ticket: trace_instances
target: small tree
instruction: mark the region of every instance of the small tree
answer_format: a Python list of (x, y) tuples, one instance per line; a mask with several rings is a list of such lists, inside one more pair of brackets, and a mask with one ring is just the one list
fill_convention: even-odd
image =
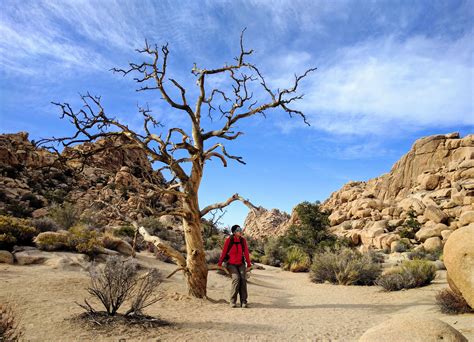
[[(175, 127), (168, 130), (166, 134), (155, 132), (161, 125), (148, 107), (138, 109), (143, 117), (143, 132), (134, 130), (119, 120), (107, 113), (101, 102), (101, 98), (89, 94), (81, 96), (84, 107), (77, 112), (67, 103), (55, 103), (62, 111), (61, 117), (71, 121), (76, 131), (72, 136), (60, 138), (44, 139), (38, 143), (43, 144), (58, 142), (64, 147), (69, 147), (79, 143), (90, 142), (105, 138), (118, 138), (123, 140), (122, 148), (139, 149), (146, 153), (150, 161), (163, 164), (161, 169), (170, 171), (172, 177), (167, 187), (159, 184), (153, 184), (157, 191), (179, 198), (179, 207), (168, 207), (155, 215), (175, 215), (182, 219), (187, 254), (186, 258), (164, 241), (157, 237), (150, 236), (146, 230), (135, 225), (145, 240), (152, 242), (162, 251), (171, 257), (185, 274), (190, 295), (201, 298), (206, 296), (208, 267), (206, 263), (202, 234), (202, 217), (215, 210), (224, 208), (235, 201), (241, 201), (252, 210), (258, 210), (253, 204), (236, 193), (225, 201), (202, 208), (199, 202), (198, 193), (204, 173), (205, 163), (212, 159), (220, 160), (225, 168), (229, 159), (245, 164), (242, 157), (229, 154), (223, 142), (237, 139), (243, 132), (235, 129), (242, 121), (260, 114), (264, 115), (270, 109), (279, 108), (291, 116), (299, 116), (307, 123), (305, 115), (300, 111), (290, 108), (292, 104), (303, 97), (297, 91), (300, 81), (315, 69), (310, 69), (295, 78), (292, 86), (284, 89), (272, 89), (256, 66), (246, 60), (254, 51), (244, 49), (243, 31), (240, 38), (240, 52), (233, 63), (216, 68), (200, 68), (195, 64), (191, 71), (196, 78), (198, 95), (194, 103), (189, 100), (187, 90), (175, 79), (168, 76), (168, 64), (169, 50), (167, 44), (161, 47), (149, 45), (147, 41), (144, 48), (137, 51), (148, 58), (142, 63), (130, 63), (127, 69), (112, 69), (123, 76), (135, 74), (135, 79), (140, 87), (136, 91), (156, 91), (169, 106), (184, 115), (188, 119), (189, 127)], [(85, 151), (78, 149), (69, 149), (69, 157), (86, 160), (96, 153), (104, 151), (108, 146), (99, 146)], [(225, 78), (229, 82), (230, 88), (210, 88), (208, 80), (216, 76)], [(219, 128), (215, 122), (207, 128), (203, 126), (206, 118), (204, 105), (208, 107), (207, 115), (211, 120), (216, 113), (220, 114)], [(263, 100), (254, 99), (253, 88), (259, 89), (267, 97)]]
[(329, 240), (333, 243), (337, 238), (326, 231), (329, 225), (328, 213), (321, 211), (319, 203), (312, 203), (305, 201), (294, 207), (300, 223), (290, 226), (286, 234), (281, 239), (284, 248), (288, 248), (292, 246), (297, 246), (303, 249), (305, 253), (311, 256), (317, 247), (321, 242)]

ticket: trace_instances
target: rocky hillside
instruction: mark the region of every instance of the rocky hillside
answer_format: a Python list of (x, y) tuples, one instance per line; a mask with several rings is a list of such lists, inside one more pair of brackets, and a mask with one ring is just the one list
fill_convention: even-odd
[[(145, 154), (136, 148), (122, 148), (127, 142), (122, 138), (103, 140), (66, 149), (62, 152), (62, 156), (71, 156), (78, 150), (85, 152), (100, 147), (115, 146), (114, 150), (93, 154), (84, 168), (77, 160), (68, 161), (66, 166), (59, 163), (58, 156), (45, 149), (37, 148), (28, 140), (28, 133), (0, 134), (0, 213), (22, 217), (41, 217), (47, 215), (49, 209), (66, 201), (73, 203), (83, 218), (101, 225), (118, 225), (124, 223), (119, 213), (125, 214), (133, 220), (152, 215), (166, 205), (176, 205), (176, 198), (171, 198), (156, 191), (152, 184), (165, 184), (165, 180), (161, 174), (153, 169)], [(170, 217), (162, 217), (163, 222), (170, 226), (179, 224)]]
[[(409, 213), (421, 224), (421, 228), (409, 243), (422, 244), (428, 249), (439, 248), (452, 231), (462, 226), (468, 225), (474, 222), (474, 134), (461, 138), (457, 132), (452, 134), (429, 136), (416, 141), (410, 151), (395, 164), (390, 172), (365, 182), (350, 182), (334, 193), (322, 204), (322, 208), (331, 212), (330, 218), (331, 230), (337, 235), (350, 238), (354, 244), (383, 249), (396, 248), (402, 231), (406, 226)], [(262, 209), (259, 215), (249, 214), (246, 223), (248, 234), (256, 238), (283, 234), (291, 220), (295, 220), (294, 215), (290, 218), (281, 213)]]

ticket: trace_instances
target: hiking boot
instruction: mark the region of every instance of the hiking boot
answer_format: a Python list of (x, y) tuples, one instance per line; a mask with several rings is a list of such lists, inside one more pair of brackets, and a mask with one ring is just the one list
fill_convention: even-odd
[(230, 303), (230, 307), (232, 308), (236, 308), (237, 307), (236, 303)]
[(242, 303), (241, 306), (243, 308), (248, 308), (248, 304), (246, 303)]

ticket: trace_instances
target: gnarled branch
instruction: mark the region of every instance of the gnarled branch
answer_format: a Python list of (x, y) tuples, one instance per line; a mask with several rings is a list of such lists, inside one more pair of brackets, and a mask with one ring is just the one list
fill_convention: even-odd
[(209, 213), (210, 211), (227, 207), (230, 204), (235, 201), (240, 201), (245, 205), (252, 211), (254, 211), (254, 212), (259, 210), (259, 208), (253, 204), (247, 199), (245, 199), (238, 194), (236, 193), (224, 202), (217, 203), (206, 207), (200, 212), (201, 216), (202, 217)]

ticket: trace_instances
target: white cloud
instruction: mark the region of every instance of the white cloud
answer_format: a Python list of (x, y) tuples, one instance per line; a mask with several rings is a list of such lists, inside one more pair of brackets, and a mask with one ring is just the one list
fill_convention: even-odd
[[(404, 41), (400, 41), (392, 37), (370, 41), (343, 49), (336, 54), (327, 64), (323, 64), (311, 78), (304, 90), (307, 94), (300, 107), (307, 113), (315, 127), (332, 133), (349, 134), (381, 134), (391, 130), (395, 125), (402, 129), (409, 130), (415, 128), (467, 125), (474, 125), (473, 93), (474, 67), (472, 63), (472, 33), (452, 42), (432, 38), (416, 37)], [(307, 58), (304, 58), (300, 64), (307, 65)]]

